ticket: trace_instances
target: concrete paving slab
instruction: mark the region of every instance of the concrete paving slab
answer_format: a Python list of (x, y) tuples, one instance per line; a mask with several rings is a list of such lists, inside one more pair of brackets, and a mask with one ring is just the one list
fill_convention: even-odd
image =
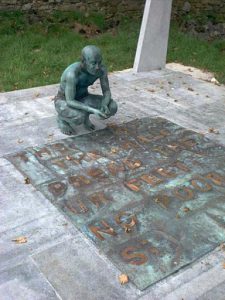
[[(3, 270), (14, 264), (19, 261), (23, 261), (25, 259), (30, 255), (36, 252), (49, 247), (69, 238), (78, 233), (75, 228), (71, 226), (68, 222), (61, 214), (57, 213), (51, 213), (51, 214), (39, 217), (37, 214), (37, 218), (10, 229), (2, 233), (1, 232), (0, 249), (0, 270)], [(24, 235), (27, 239), (27, 242), (22, 244), (17, 243), (13, 240)]]
[(18, 102), (26, 100), (29, 100), (37, 98), (43, 98), (48, 96), (52, 96), (56, 95), (58, 88), (59, 85), (58, 84), (54, 84), (52, 85), (37, 87), (35, 87), (27, 89), (17, 90), (4, 93), (2, 93), (7, 100), (7, 103), (16, 101)]
[[(224, 300), (225, 287), (225, 283), (223, 281), (222, 283), (216, 286), (208, 292), (207, 292), (199, 298), (197, 299), (208, 300), (215, 299), (220, 300)], [(218, 277), (218, 274), (217, 275)]]
[(103, 259), (95, 250), (93, 245), (89, 245), (84, 240), (82, 235), (77, 235), (73, 240), (69, 240), (56, 246), (32, 256), (37, 265), (44, 274), (55, 289), (61, 295), (62, 299), (72, 300), (76, 299), (99, 300), (104, 299), (111, 300), (136, 299), (139, 293), (140, 292), (130, 284), (123, 286), (119, 283), (118, 277), (120, 273), (115, 267), (111, 265), (109, 261)]
[(168, 75), (173, 73), (173, 74), (178, 72), (174, 71), (164, 68), (166, 69), (158, 70), (154, 70), (150, 72), (141, 72), (137, 73), (132, 69), (128, 69), (121, 71), (120, 71), (113, 73), (115, 77), (125, 81), (131, 82), (135, 80), (140, 80), (140, 81), (144, 79), (150, 79), (162, 78)]
[(20, 264), (0, 273), (0, 296), (1, 300), (53, 300), (60, 299), (52, 287), (43, 276), (33, 263), (31, 259), (27, 259), (23, 264)]
[(52, 102), (49, 96), (39, 99), (41, 98), (33, 100), (35, 101), (31, 101), (24, 99), (23, 101), (10, 102), (10, 101), (4, 104), (4, 108), (0, 117), (0, 121), (1, 127), (2, 129), (12, 124), (16, 126), (25, 123), (41, 118), (48, 116), (54, 116), (55, 114), (54, 106), (52, 105), (47, 105), (45, 104), (49, 102), (48, 101)]

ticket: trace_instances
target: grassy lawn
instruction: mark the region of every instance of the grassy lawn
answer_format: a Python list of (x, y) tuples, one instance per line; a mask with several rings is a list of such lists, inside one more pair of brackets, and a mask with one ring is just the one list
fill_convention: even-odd
[[(107, 66), (109, 71), (120, 70), (132, 67), (137, 43), (141, 20), (134, 20), (124, 19), (116, 28), (110, 29), (101, 15), (92, 15), (86, 16), (73, 12), (68, 13), (56, 12), (41, 21), (33, 23), (20, 12), (14, 13), (0, 13), (0, 91), (6, 91), (50, 84), (54, 83), (58, 83), (62, 72), (66, 66), (79, 59), (81, 49), (88, 44), (95, 44), (101, 48), (104, 56), (104, 60)], [(216, 77), (220, 82), (225, 83), (225, 41), (218, 41), (210, 42), (199, 40), (196, 38), (180, 32), (176, 25), (172, 23), (169, 42), (168, 62), (178, 62), (214, 72)], [(88, 28), (100, 31), (98, 34), (82, 34), (77, 31), (77, 25), (83, 24), (85, 30)]]
[(176, 24), (172, 24), (170, 32), (169, 44), (167, 62), (178, 62), (187, 65), (193, 66), (199, 68), (203, 70), (207, 70), (215, 74), (215, 76), (219, 82), (225, 84), (225, 40), (218, 40), (210, 41), (203, 40), (180, 31)]

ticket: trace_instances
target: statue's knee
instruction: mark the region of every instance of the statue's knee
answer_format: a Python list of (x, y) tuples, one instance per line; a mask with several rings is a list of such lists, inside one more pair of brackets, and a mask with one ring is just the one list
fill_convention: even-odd
[(54, 105), (55, 103), (55, 108), (58, 114), (59, 115), (61, 116), (67, 108), (67, 106), (66, 102), (60, 99), (56, 99), (58, 100), (55, 100)]
[(112, 115), (116, 114), (117, 110), (118, 110), (118, 106), (116, 102), (113, 100), (112, 99), (109, 106), (110, 114)]

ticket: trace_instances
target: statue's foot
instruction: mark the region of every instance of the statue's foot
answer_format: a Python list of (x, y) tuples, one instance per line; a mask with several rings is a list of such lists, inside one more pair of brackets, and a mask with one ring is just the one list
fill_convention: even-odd
[(71, 135), (75, 134), (75, 130), (66, 122), (62, 120), (58, 119), (58, 124), (59, 128), (63, 134), (67, 135)]
[(88, 119), (90, 118), (87, 118), (84, 123), (84, 125), (86, 129), (91, 131), (95, 130), (95, 125)]

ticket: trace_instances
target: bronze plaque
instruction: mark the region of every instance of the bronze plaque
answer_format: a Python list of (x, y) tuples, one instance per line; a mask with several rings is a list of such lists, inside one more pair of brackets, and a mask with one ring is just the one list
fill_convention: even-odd
[(112, 125), (106, 129), (76, 137), (72, 137), (39, 147), (33, 147), (7, 157), (31, 182), (38, 189), (57, 207), (67, 216), (76, 227), (93, 241), (98, 248), (124, 273), (142, 290), (157, 281), (167, 276), (212, 250), (225, 240), (225, 148), (192, 131), (183, 128), (162, 118), (144, 118), (120, 126)]

